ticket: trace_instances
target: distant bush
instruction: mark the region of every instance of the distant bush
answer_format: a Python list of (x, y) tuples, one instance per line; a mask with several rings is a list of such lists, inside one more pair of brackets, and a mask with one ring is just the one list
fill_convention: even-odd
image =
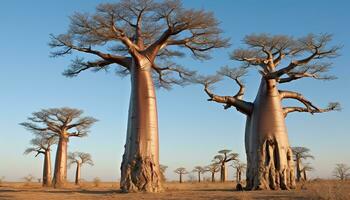
[(99, 187), (101, 182), (101, 179), (99, 177), (95, 177), (93, 180), (93, 183), (94, 187)]

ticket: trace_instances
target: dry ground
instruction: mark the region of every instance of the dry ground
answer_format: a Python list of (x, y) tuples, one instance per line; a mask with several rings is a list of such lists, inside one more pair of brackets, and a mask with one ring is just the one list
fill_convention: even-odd
[(299, 184), (297, 189), (292, 191), (248, 191), (243, 192), (233, 191), (235, 184), (231, 182), (223, 183), (185, 183), (181, 184), (177, 183), (165, 183), (165, 192), (157, 194), (134, 193), (130, 194), (123, 194), (118, 189), (118, 185), (114, 183), (100, 183), (98, 188), (91, 183), (85, 183), (78, 187), (71, 185), (64, 189), (41, 188), (39, 183), (34, 183), (29, 184), (23, 183), (3, 183), (0, 187), (0, 200), (62, 200), (76, 200), (80, 199), (87, 200), (139, 200), (143, 199), (148, 200), (216, 200), (264, 199), (268, 200), (273, 199), (329, 199), (350, 200), (350, 182), (326, 181), (314, 181), (304, 184)]

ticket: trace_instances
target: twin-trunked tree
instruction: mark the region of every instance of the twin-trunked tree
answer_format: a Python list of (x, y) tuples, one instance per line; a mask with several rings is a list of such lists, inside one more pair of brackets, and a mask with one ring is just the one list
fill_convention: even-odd
[(179, 67), (168, 59), (184, 55), (180, 50), (184, 48), (190, 50), (194, 57), (201, 59), (209, 58), (206, 52), (212, 49), (227, 46), (227, 40), (220, 38), (221, 30), (218, 29), (218, 23), (212, 13), (201, 10), (184, 9), (178, 0), (168, 0), (158, 3), (151, 0), (123, 0), (117, 3), (99, 5), (94, 14), (85, 14), (77, 13), (72, 16), (70, 27), (67, 33), (52, 37), (51, 47), (61, 49), (53, 53), (53, 56), (63, 56), (74, 51), (89, 54), (96, 56), (95, 60), (85, 61), (81, 58), (75, 59), (69, 69), (63, 73), (67, 76), (77, 76), (80, 72), (90, 69), (96, 71), (108, 69), (112, 65), (118, 66), (118, 73), (122, 75), (131, 74), (131, 93), (125, 150), (121, 167), (121, 188), (123, 192), (138, 191), (158, 192), (162, 190), (159, 166), (157, 108), (156, 104), (155, 85), (168, 88), (173, 84), (184, 84), (184, 77), (192, 75), (194, 73)]
[[(311, 34), (303, 38), (297, 39), (286, 36), (273, 36), (263, 34), (246, 36), (244, 41), (248, 48), (235, 50), (231, 56), (231, 59), (242, 62), (244, 67), (232, 69), (227, 67), (222, 68), (216, 76), (202, 77), (197, 77), (196, 81), (205, 86), (205, 91), (210, 98), (209, 100), (224, 104), (225, 109), (234, 107), (246, 116), (245, 144), (247, 156), (247, 189), (289, 189), (295, 187), (294, 165), (292, 151), (289, 145), (287, 131), (285, 123), (285, 118), (289, 113), (296, 112), (320, 113), (339, 109), (339, 103), (330, 103), (328, 107), (324, 109), (315, 106), (312, 102), (308, 100), (301, 94), (296, 92), (279, 90), (278, 88), (280, 84), (288, 83), (303, 78), (311, 78), (325, 80), (334, 78), (323, 74), (329, 70), (330, 64), (320, 61), (337, 56), (338, 47), (328, 47), (328, 44), (331, 39), (330, 35), (322, 35), (316, 36)], [(260, 86), (254, 102), (248, 102), (243, 100), (245, 88), (240, 78), (245, 75), (247, 67), (252, 67), (256, 68), (261, 76)], [(233, 79), (239, 85), (240, 89), (234, 96), (220, 96), (215, 94), (210, 90), (210, 86), (219, 80), (223, 76)], [(299, 101), (304, 107), (283, 107), (281, 102), (285, 99), (293, 99)]]

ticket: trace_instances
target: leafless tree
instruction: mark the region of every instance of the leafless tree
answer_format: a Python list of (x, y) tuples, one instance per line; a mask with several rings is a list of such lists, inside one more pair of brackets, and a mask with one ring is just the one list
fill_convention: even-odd
[(225, 150), (221, 150), (217, 152), (220, 154), (215, 156), (213, 161), (218, 164), (220, 164), (220, 180), (221, 182), (225, 182), (227, 179), (227, 172), (226, 163), (233, 161), (238, 159), (238, 154), (236, 153), (231, 153), (230, 154), (231, 150), (229, 150), (223, 149)]
[(197, 173), (198, 177), (198, 181), (200, 184), (201, 180), (201, 174), (204, 174), (206, 172), (205, 168), (204, 168), (200, 166), (196, 166), (192, 171), (192, 172)]
[(27, 185), (27, 186), (31, 184), (35, 178), (35, 177), (30, 174), (22, 178), (25, 180), (25, 185)]
[(302, 171), (304, 181), (307, 181), (308, 180), (307, 176), (307, 172), (312, 171), (315, 169), (309, 164), (311, 163), (306, 163), (304, 164), (303, 165), (303, 166), (301, 170), (301, 173)]
[[(330, 80), (336, 78), (325, 73), (329, 71), (331, 66), (328, 60), (337, 56), (338, 46), (328, 47), (331, 40), (331, 35), (326, 34), (316, 35), (310, 34), (305, 37), (297, 39), (283, 35), (272, 36), (267, 34), (253, 34), (245, 37), (244, 42), (248, 47), (235, 50), (230, 58), (243, 64), (238, 68), (223, 67), (215, 76), (196, 76), (194, 82), (202, 84), (206, 93), (209, 97), (209, 101), (217, 102), (224, 105), (225, 109), (233, 107), (247, 116), (245, 136), (245, 143), (247, 155), (247, 189), (286, 189), (295, 188), (294, 162), (293, 161), (292, 151), (289, 144), (287, 131), (285, 123), (285, 118), (289, 114), (294, 112), (321, 113), (340, 109), (339, 103), (330, 103), (328, 107), (324, 108), (319, 108), (301, 94), (293, 91), (284, 91), (278, 89), (279, 84), (289, 83), (304, 78), (311, 78), (321, 80)], [(254, 101), (250, 102), (243, 100), (245, 91), (245, 87), (241, 79), (247, 72), (249, 68), (255, 68), (261, 76), (260, 86), (256, 97)], [(238, 92), (232, 96), (223, 96), (214, 94), (210, 86), (226, 77), (233, 80), (239, 87)], [(299, 101), (303, 106), (299, 107), (290, 106), (288, 107), (283, 107), (281, 102), (286, 99), (291, 99)]]
[(207, 12), (203, 10), (185, 9), (179, 0), (167, 0), (160, 2), (155, 2), (151, 0), (122, 0), (117, 3), (104, 3), (99, 5), (94, 14), (77, 13), (72, 16), (69, 30), (64, 34), (52, 36), (51, 47), (60, 49), (52, 53), (53, 56), (62, 56), (76, 52), (93, 55), (96, 59), (87, 61), (80, 57), (74, 60), (70, 68), (65, 71), (64, 75), (72, 77), (77, 75), (83, 71), (90, 69), (94, 71), (107, 70), (116, 65), (118, 74), (123, 76), (129, 74), (131, 78), (131, 93), (127, 137), (121, 169), (121, 188), (123, 192), (138, 191), (158, 192), (162, 190), (159, 172), (158, 123), (155, 91), (154, 86), (169, 88), (174, 84), (184, 85), (188, 77), (192, 76), (194, 72), (185, 69), (172, 61), (172, 58), (180, 57), (184, 55), (183, 49), (187, 49), (196, 59), (209, 59), (209, 50), (228, 46), (228, 39), (221, 39), (221, 31), (218, 27), (218, 22), (211, 12)]
[(49, 137), (54, 137), (58, 138), (58, 143), (57, 147), (55, 164), (53, 182), (53, 187), (61, 187), (65, 185), (67, 177), (67, 154), (68, 142), (70, 137), (83, 137), (88, 135), (89, 129), (97, 120), (91, 117), (82, 117), (83, 111), (76, 109), (64, 107), (65, 108), (60, 108), (42, 109), (41, 111), (32, 113), (32, 117), (28, 117), (28, 121), (20, 124), (35, 134), (41, 134), (45, 135)]
[(161, 178), (162, 182), (165, 182), (166, 181), (165, 172), (168, 167), (169, 166), (161, 165), (160, 163), (160, 168)]
[(347, 165), (343, 163), (339, 163), (341, 164), (336, 164), (336, 166), (334, 170), (333, 171), (333, 176), (334, 176), (339, 179), (343, 181), (344, 180), (348, 179), (350, 176), (350, 167)]
[(214, 182), (215, 182), (215, 174), (220, 171), (220, 165), (217, 163), (213, 163), (211, 164), (205, 168), (205, 170), (210, 172), (211, 174), (211, 181)]
[(183, 181), (182, 177), (183, 177), (184, 174), (188, 174), (187, 170), (183, 167), (179, 167), (181, 168), (177, 168), (174, 172), (177, 174), (179, 174), (179, 183), (182, 183)]
[(301, 181), (302, 177), (303, 161), (309, 158), (315, 159), (314, 158), (310, 153), (310, 149), (309, 149), (305, 147), (292, 147), (291, 146), (294, 157), (294, 161), (296, 162), (296, 168), (297, 180), (298, 182)]
[(242, 175), (244, 171), (246, 168), (246, 164), (239, 161), (240, 160), (235, 160), (230, 166), (234, 168), (236, 172), (236, 181), (237, 183), (241, 183), (242, 181)]
[(81, 167), (86, 164), (93, 166), (94, 164), (89, 153), (79, 152), (75, 152), (73, 153), (69, 153), (68, 156), (68, 166), (76, 165), (76, 172), (75, 181), (75, 185), (79, 185), (80, 184), (81, 174)]
[(42, 185), (45, 187), (51, 186), (51, 180), (52, 182), (51, 175), (51, 146), (55, 144), (57, 144), (57, 138), (52, 136), (49, 136), (45, 134), (37, 134), (36, 138), (35, 138), (30, 141), (31, 147), (27, 148), (24, 153), (25, 154), (35, 153), (35, 157), (36, 157), (41, 154), (44, 154), (43, 175), (42, 180)]

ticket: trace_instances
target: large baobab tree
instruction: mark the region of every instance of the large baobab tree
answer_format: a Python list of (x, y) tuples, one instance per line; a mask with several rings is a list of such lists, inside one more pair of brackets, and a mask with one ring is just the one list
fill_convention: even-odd
[(97, 59), (86, 61), (82, 58), (75, 59), (70, 68), (64, 72), (64, 75), (72, 77), (77, 75), (81, 72), (90, 69), (94, 71), (107, 70), (114, 65), (118, 66), (117, 70), (120, 75), (131, 75), (131, 91), (128, 124), (125, 149), (121, 166), (121, 175), (120, 186), (123, 192), (138, 191), (158, 192), (162, 190), (159, 171), (159, 164), (158, 125), (155, 86), (169, 88), (173, 84), (182, 84), (186, 82), (184, 78), (194, 74), (190, 71), (185, 69), (172, 62), (171, 58), (183, 56), (182, 49), (188, 49), (196, 59), (209, 59), (208, 50), (228, 46), (228, 40), (220, 37), (221, 31), (218, 27), (218, 22), (214, 17), (212, 13), (201, 10), (187, 9), (183, 8), (179, 0), (167, 0), (160, 2), (154, 2), (150, 0), (121, 0), (120, 2), (100, 4), (94, 14), (87, 14), (77, 13), (72, 16), (70, 27), (67, 33), (52, 37), (51, 47), (61, 49), (53, 53), (53, 56), (63, 56), (75, 52), (93, 55)]
[(198, 177), (198, 181), (200, 184), (201, 180), (201, 174), (205, 173), (206, 172), (205, 168), (204, 168), (200, 166), (196, 166), (192, 171), (196, 173), (197, 173)]
[(220, 171), (220, 165), (216, 163), (213, 163), (211, 164), (205, 168), (205, 170), (210, 172), (211, 174), (211, 181), (214, 182), (215, 182), (215, 174)]
[(237, 183), (241, 183), (242, 181), (242, 175), (243, 173), (246, 168), (246, 164), (241, 162), (238, 160), (237, 160), (232, 163), (234, 164), (229, 165), (234, 168), (236, 172), (236, 181)]
[(97, 120), (91, 117), (82, 117), (83, 112), (82, 110), (64, 107), (65, 108), (60, 108), (42, 109), (41, 111), (32, 113), (32, 117), (28, 117), (28, 122), (21, 123), (22, 126), (35, 133), (39, 133), (45, 135), (49, 137), (54, 137), (58, 138), (58, 142), (56, 154), (54, 173), (53, 181), (53, 187), (61, 187), (65, 185), (67, 176), (67, 158), (68, 142), (70, 137), (83, 137), (88, 135), (89, 129)]
[(339, 163), (341, 164), (336, 164), (336, 166), (334, 170), (333, 171), (333, 176), (337, 178), (342, 181), (347, 179), (350, 178), (350, 167), (347, 165), (343, 163)]
[[(195, 82), (203, 84), (207, 95), (209, 96), (209, 100), (223, 104), (225, 109), (233, 107), (242, 113), (246, 115), (246, 119), (245, 144), (247, 156), (247, 189), (287, 189), (295, 187), (294, 163), (291, 149), (289, 144), (285, 120), (288, 114), (295, 112), (305, 112), (313, 114), (326, 112), (339, 109), (339, 103), (330, 103), (327, 108), (319, 108), (301, 94), (293, 91), (278, 90), (281, 84), (289, 83), (304, 78), (312, 78), (322, 80), (327, 80), (335, 78), (324, 73), (329, 70), (330, 66), (327, 60), (336, 56), (339, 48), (338, 46), (329, 47), (328, 43), (331, 39), (331, 36), (326, 34), (318, 35), (309, 34), (305, 37), (297, 39), (288, 36), (280, 35), (273, 36), (265, 34), (256, 34), (245, 36), (244, 42), (248, 48), (237, 49), (232, 53), (231, 58), (236, 61), (240, 62), (244, 65), (239, 68), (235, 68), (223, 67), (215, 76), (197, 76)], [(253, 68), (257, 69), (261, 77), (260, 84), (257, 95), (254, 101), (250, 102), (243, 100), (245, 89), (241, 77), (245, 75), (248, 68)], [(213, 93), (210, 86), (217, 82), (224, 76), (236, 82), (239, 87), (238, 92), (232, 96), (222, 96)], [(281, 102), (286, 99), (298, 100), (303, 106), (299, 107), (295, 106), (283, 107)]]
[(75, 181), (75, 185), (79, 185), (80, 184), (81, 174), (81, 167), (86, 164), (93, 166), (94, 164), (92, 160), (91, 156), (89, 153), (79, 152), (68, 153), (68, 166), (76, 165), (76, 172)]
[(57, 143), (57, 138), (55, 137), (47, 137), (46, 135), (42, 134), (38, 134), (35, 138), (30, 141), (31, 147), (27, 148), (24, 153), (25, 154), (35, 153), (35, 157), (36, 157), (41, 154), (44, 155), (43, 173), (42, 180), (42, 185), (45, 187), (51, 186), (51, 180), (52, 182), (51, 175), (51, 146)]
[(303, 174), (302, 176), (303, 170), (302, 172), (303, 166), (303, 160), (305, 160), (309, 158), (314, 158), (310, 153), (310, 149), (309, 149), (305, 147), (292, 147), (292, 151), (294, 156), (294, 160), (296, 163), (296, 169), (297, 181), (301, 181)]
[(177, 169), (173, 171), (177, 174), (179, 174), (179, 183), (182, 183), (183, 181), (182, 177), (183, 177), (184, 174), (188, 174), (187, 170), (183, 167), (179, 167), (181, 168), (177, 168)]
[(213, 162), (214, 162), (220, 165), (220, 180), (221, 182), (225, 182), (227, 179), (227, 172), (226, 163), (230, 162), (231, 161), (237, 160), (239, 155), (236, 153), (231, 153), (230, 154), (231, 150), (227, 150), (226, 149), (218, 151), (219, 155), (214, 156), (214, 158)]

